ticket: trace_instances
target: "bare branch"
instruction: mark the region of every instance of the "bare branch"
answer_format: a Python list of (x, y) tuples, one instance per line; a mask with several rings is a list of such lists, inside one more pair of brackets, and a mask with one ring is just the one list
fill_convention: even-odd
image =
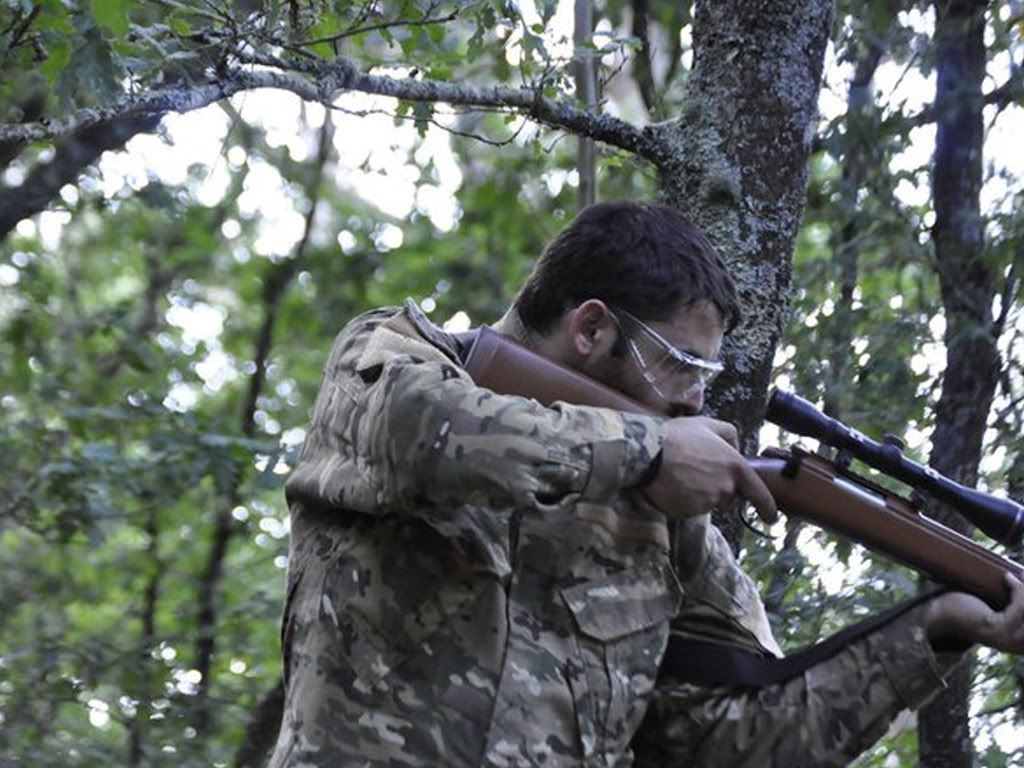
[(158, 123), (158, 114), (127, 114), (112, 119), (103, 125), (93, 124), (83, 127), (59, 145), (51, 161), (37, 165), (20, 186), (0, 191), (0, 241), (22, 220), (44, 210), (63, 185), (74, 181), (79, 173), (98, 159), (105, 151), (121, 148), (132, 136), (154, 130)]
[(51, 139), (90, 126), (102, 124), (131, 115), (161, 115), (171, 111), (186, 112), (201, 108), (242, 91), (260, 88), (276, 88), (291, 92), (303, 99), (330, 106), (341, 92), (356, 91), (420, 102), (442, 102), (456, 106), (493, 107), (527, 116), (542, 124), (561, 129), (627, 150), (654, 163), (664, 154), (660, 134), (650, 127), (639, 128), (612, 116), (587, 112), (563, 101), (545, 97), (535, 89), (498, 86), (471, 86), (442, 81), (368, 74), (349, 59), (338, 57), (303, 74), (267, 69), (237, 68), (215, 81), (193, 85), (173, 85), (126, 99), (114, 107), (79, 110), (64, 118), (19, 124), (0, 124), (0, 146), (13, 142)]
[(659, 98), (653, 75), (651, 44), (650, 40), (648, 0), (633, 0), (632, 6), (633, 16), (632, 35), (640, 40), (640, 49), (634, 61), (634, 72), (642, 99), (648, 112), (655, 120), (659, 116), (658, 109)]
[[(982, 102), (984, 106), (996, 106), (1000, 111), (1024, 97), (1024, 70), (1016, 68), (1005, 82), (982, 96)], [(936, 119), (934, 105), (929, 105), (916, 114), (906, 119), (906, 123), (913, 128), (935, 122)]]

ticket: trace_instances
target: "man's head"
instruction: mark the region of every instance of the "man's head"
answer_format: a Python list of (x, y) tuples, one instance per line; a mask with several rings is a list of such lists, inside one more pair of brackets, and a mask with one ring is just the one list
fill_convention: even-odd
[(682, 307), (705, 299), (717, 307), (727, 332), (740, 316), (734, 283), (725, 266), (705, 234), (679, 212), (665, 205), (645, 202), (620, 201), (597, 204), (584, 210), (547, 246), (515, 300), (515, 309), (528, 328), (542, 335), (550, 331), (565, 311), (592, 297), (626, 310), (641, 320), (665, 320)]
[(653, 203), (618, 202), (595, 205), (582, 212), (545, 250), (514, 303), (520, 317), (537, 338), (542, 351), (670, 416), (693, 414), (701, 409), (705, 385), (713, 377), (723, 334), (735, 324), (739, 311), (735, 288), (725, 266), (703, 233), (674, 209)]

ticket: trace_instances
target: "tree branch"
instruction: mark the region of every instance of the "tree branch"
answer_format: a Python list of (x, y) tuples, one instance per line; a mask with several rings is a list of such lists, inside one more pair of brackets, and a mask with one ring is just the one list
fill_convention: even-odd
[(419, 102), (442, 102), (457, 106), (491, 107), (522, 114), (550, 127), (566, 130), (626, 150), (655, 163), (664, 153), (660, 134), (649, 127), (640, 128), (609, 115), (596, 114), (579, 109), (566, 102), (546, 97), (536, 89), (499, 86), (469, 86), (442, 81), (369, 74), (348, 59), (339, 57), (317, 66), (306, 65), (303, 72), (238, 67), (216, 80), (201, 84), (169, 86), (127, 99), (112, 107), (79, 110), (64, 118), (19, 124), (0, 124), (0, 147), (11, 142), (53, 139), (86, 127), (102, 125), (130, 116), (161, 116), (168, 112), (190, 112), (240, 92), (260, 88), (276, 88), (291, 92), (303, 99), (330, 106), (339, 93), (355, 91)]
[[(1005, 82), (982, 96), (982, 106), (996, 106), (1001, 110), (1024, 97), (1024, 70), (1016, 69)], [(936, 116), (934, 105), (928, 105), (916, 114), (905, 119), (906, 124), (913, 128), (935, 122)]]
[[(0, 191), (0, 241), (21, 221), (43, 210), (65, 184), (73, 182), (81, 171), (96, 161), (104, 151), (121, 148), (132, 136), (154, 130), (159, 122), (159, 115), (129, 114), (112, 120), (104, 124), (91, 124), (83, 127), (58, 147), (51, 162), (38, 164), (20, 186)], [(0, 148), (7, 143), (0, 139)]]
[(659, 102), (657, 91), (653, 76), (652, 55), (650, 40), (648, 0), (633, 0), (632, 6), (633, 16), (632, 35), (640, 40), (640, 48), (634, 60), (634, 72), (641, 96), (648, 113), (656, 119), (660, 117), (658, 108)]

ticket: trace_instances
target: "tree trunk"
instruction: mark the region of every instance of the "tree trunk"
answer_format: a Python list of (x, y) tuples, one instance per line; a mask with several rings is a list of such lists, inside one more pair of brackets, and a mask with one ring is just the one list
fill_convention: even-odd
[(859, 274), (860, 242), (865, 226), (865, 213), (859, 203), (859, 193), (876, 158), (875, 146), (878, 120), (873, 91), (874, 76), (883, 54), (887, 29), (869, 29), (858, 52), (848, 90), (845, 124), (846, 144), (842, 162), (841, 203), (841, 221), (833, 252), (834, 274), (839, 290), (832, 316), (825, 320), (823, 331), (829, 366), (825, 370), (823, 411), (831, 417), (842, 420), (852, 394), (850, 381), (851, 345), (855, 333), (854, 294)]
[[(935, 103), (937, 130), (932, 184), (936, 218), (933, 234), (935, 257), (946, 320), (945, 343), (948, 356), (932, 441), (931, 466), (963, 484), (975, 485), (986, 422), (997, 380), (999, 361), (991, 311), (996, 277), (984, 258), (984, 227), (980, 213), (983, 132), (981, 87), (985, 68), (984, 29), (984, 2), (973, 0), (936, 0), (937, 89)], [(921, 765), (925, 768), (969, 768), (972, 762), (968, 694), (972, 670), (963, 667), (952, 679), (948, 688), (921, 711), (918, 723)], [(970, 527), (951, 510), (937, 506), (932, 512), (944, 523), (964, 533)]]
[[(824, 55), (833, 13), (831, 0), (718, 0), (696, 4), (693, 32), (695, 57), (682, 116), (662, 128), (671, 151), (659, 166), (662, 195), (704, 229), (721, 252), (738, 283), (745, 314), (738, 328), (727, 338), (724, 354), (728, 367), (710, 396), (709, 409), (719, 417), (737, 424), (745, 454), (756, 450), (757, 430), (760, 426), (774, 352), (783, 329), (791, 277), (791, 257), (804, 210), (809, 150), (815, 126)], [(740, 530), (735, 514), (716, 521), (737, 548)]]
[[(593, 111), (597, 105), (597, 87), (594, 54), (591, 47), (594, 24), (593, 13), (593, 0), (575, 0), (574, 14), (575, 76), (577, 98), (582, 108)], [(596, 202), (596, 146), (593, 139), (581, 135), (577, 139), (577, 171), (579, 175), (579, 191), (578, 198), (580, 211)]]

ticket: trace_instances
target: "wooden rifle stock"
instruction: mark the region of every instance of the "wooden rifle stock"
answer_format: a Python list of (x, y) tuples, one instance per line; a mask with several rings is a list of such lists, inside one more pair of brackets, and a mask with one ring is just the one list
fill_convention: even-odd
[[(1007, 604), (1010, 595), (1002, 576), (1008, 570), (1024, 580), (1024, 568), (922, 514), (908, 500), (856, 474), (841, 469), (829, 461), (797, 448), (791, 452), (769, 447), (760, 457), (748, 460), (783, 511), (842, 534), (954, 588), (974, 594), (999, 610)], [(569, 368), (549, 360), (484, 326), (478, 333), (465, 365), (476, 384), (501, 394), (530, 397), (547, 406), (557, 401), (662, 416), (648, 407)]]

